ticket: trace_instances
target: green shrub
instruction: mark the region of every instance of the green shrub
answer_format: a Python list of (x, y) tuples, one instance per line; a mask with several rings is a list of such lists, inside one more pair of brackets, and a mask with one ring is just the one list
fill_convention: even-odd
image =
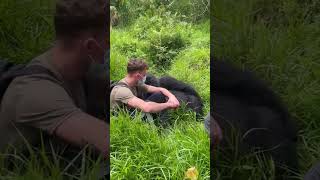
[(202, 21), (203, 20), (209, 19), (209, 15), (210, 15), (209, 11), (210, 7), (210, 0), (180, 0), (176, 1), (171, 1), (167, 8), (171, 12), (180, 14), (182, 17), (182, 19), (186, 20), (189, 22), (197, 23)]
[(113, 80), (119, 80), (123, 78), (126, 74), (126, 69), (128, 61), (128, 58), (117, 51), (115, 50), (111, 50), (110, 57), (110, 79)]
[(149, 1), (141, 0), (111, 0), (111, 5), (116, 7), (118, 11), (119, 17), (122, 25), (126, 25), (134, 23), (137, 18), (142, 15), (147, 15), (154, 16), (164, 12), (170, 12), (177, 15), (177, 19), (181, 20), (185, 20), (189, 22), (194, 22), (196, 23), (202, 20), (209, 18), (209, 0), (181, 0), (177, 1), (165, 0), (147, 0)]
[(152, 64), (156, 66), (157, 69), (166, 69), (170, 66), (173, 59), (185, 45), (185, 43), (179, 33), (167, 32), (162, 31), (158, 33), (154, 33), (152, 37), (150, 38), (152, 39), (150, 42), (148, 51), (149, 53), (149, 59), (152, 63)]
[(150, 64), (151, 66), (155, 66), (155, 68), (160, 70), (170, 67), (171, 62), (178, 53), (186, 46), (190, 43), (191, 39), (192, 30), (191, 25), (184, 22), (181, 22), (174, 18), (170, 16), (170, 13), (166, 13), (163, 15), (155, 16), (151, 17), (147, 16), (141, 16), (136, 20), (134, 25), (126, 27), (121, 30), (115, 28), (111, 33), (111, 44), (114, 49), (119, 49), (119, 51), (129, 57), (137, 57), (146, 59)]
[(145, 22), (147, 17), (141, 17), (141, 19), (138, 19), (134, 29), (135, 29), (134, 33), (141, 39), (145, 39), (148, 43), (148, 47), (147, 52), (149, 61), (158, 69), (165, 69), (170, 68), (171, 62), (180, 51), (190, 43), (191, 29), (191, 25), (184, 22), (178, 21), (170, 16), (170, 13), (167, 13), (163, 16), (155, 16), (150, 18), (150, 24), (143, 25), (142, 22)]
[(209, 104), (210, 98), (210, 49), (206, 48), (198, 49), (191, 48), (183, 51), (180, 54), (174, 61), (170, 70), (168, 74), (193, 86), (199, 93), (205, 102)]
[(111, 32), (111, 46), (112, 50), (111, 51), (115, 50), (121, 52), (121, 54), (125, 54), (128, 58), (146, 58), (146, 49), (147, 45), (146, 41), (142, 40), (140, 40), (132, 35), (129, 31), (130, 30), (123, 30), (113, 29)]

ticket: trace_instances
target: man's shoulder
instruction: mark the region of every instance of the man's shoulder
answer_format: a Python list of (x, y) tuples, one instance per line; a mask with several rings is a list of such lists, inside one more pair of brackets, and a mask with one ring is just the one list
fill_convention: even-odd
[(130, 97), (130, 98), (134, 96), (133, 92), (132, 91), (129, 87), (129, 86), (125, 85), (127, 84), (122, 81), (120, 81), (119, 80), (118, 85), (117, 85), (113, 88), (110, 94), (111, 96), (111, 100), (117, 100)]
[(49, 96), (47, 97), (61, 94), (64, 90), (64, 88), (56, 82), (55, 83), (55, 79), (50, 79), (49, 75), (48, 77), (37, 75), (30, 75), (28, 76), (24, 76), (15, 78), (10, 84), (7, 89), (3, 100), (8, 99), (9, 101), (15, 99), (17, 100), (18, 97), (27, 96), (45, 96), (43, 95)]
[(130, 89), (128, 85), (127, 84), (124, 79), (122, 79), (120, 80), (117, 82), (115, 82), (114, 81), (113, 86), (111, 93), (113, 91), (114, 92), (119, 90), (120, 88), (120, 90), (124, 88), (126, 89)]
[(39, 73), (37, 72), (26, 75), (21, 76), (14, 78), (10, 84), (10, 86), (28, 86), (33, 83), (36, 82), (38, 83), (50, 81), (57, 82), (61, 81), (60, 77), (50, 63), (51, 53), (50, 49), (49, 50), (45, 52), (32, 59), (26, 66), (27, 69), (31, 66), (35, 66), (34, 65), (42, 67), (44, 69), (48, 70), (48, 73), (44, 71), (45, 72)]
[(128, 93), (131, 93), (131, 89), (127, 86), (123, 85), (117, 85), (112, 89), (111, 93), (115, 95), (115, 96), (119, 96), (119, 95), (121, 96)]
[(18, 110), (22, 111), (24, 108), (23, 112), (28, 111), (36, 111), (33, 109), (47, 109), (48, 111), (52, 109), (51, 106), (57, 106), (60, 102), (60, 104), (68, 102), (72, 103), (72, 101), (62, 87), (55, 83), (51, 81), (31, 76), (26, 76), (24, 77), (20, 77), (12, 81), (12, 82), (7, 89), (1, 101), (1, 113), (11, 114), (9, 115), (12, 116), (17, 117), (22, 114), (17, 112)]

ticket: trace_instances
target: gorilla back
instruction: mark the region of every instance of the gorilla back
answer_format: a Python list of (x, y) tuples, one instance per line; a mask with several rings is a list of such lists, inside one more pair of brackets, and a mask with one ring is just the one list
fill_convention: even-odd
[(258, 149), (263, 152), (269, 154), (273, 159), (276, 164), (276, 177), (281, 179), (281, 175), (285, 171), (279, 166), (285, 166), (291, 169), (297, 169), (298, 166), (296, 149), (297, 133), (295, 124), (285, 107), (275, 93), (266, 86), (263, 82), (259, 80), (251, 73), (247, 71), (242, 71), (225, 62), (213, 59), (211, 67), (211, 86), (213, 89), (211, 97), (211, 115), (219, 125), (223, 132), (223, 138), (220, 145), (223, 149), (226, 147), (234, 146), (230, 140), (235, 134), (238, 136), (240, 149), (244, 152), (251, 150)]

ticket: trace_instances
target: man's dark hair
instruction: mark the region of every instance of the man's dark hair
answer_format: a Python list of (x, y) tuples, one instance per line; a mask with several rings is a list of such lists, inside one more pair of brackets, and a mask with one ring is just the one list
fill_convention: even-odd
[(56, 5), (56, 10), (54, 20), (56, 35), (57, 38), (76, 37), (80, 32), (87, 31), (106, 31), (109, 35), (110, 29), (110, 15), (109, 0), (57, 0)]
[(131, 73), (147, 70), (148, 68), (148, 66), (144, 60), (140, 59), (133, 58), (129, 60), (127, 67), (127, 73)]

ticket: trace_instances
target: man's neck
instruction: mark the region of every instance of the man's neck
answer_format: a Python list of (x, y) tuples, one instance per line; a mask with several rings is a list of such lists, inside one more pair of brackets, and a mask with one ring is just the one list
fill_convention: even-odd
[(137, 85), (136, 81), (131, 77), (128, 75), (127, 75), (124, 80), (125, 80), (125, 81), (128, 85), (129, 87), (133, 87)]
[(57, 45), (52, 48), (52, 63), (53, 65), (56, 69), (62, 76), (64, 79), (72, 81), (75, 80), (79, 80), (84, 77), (85, 73), (86, 73), (87, 69), (84, 68), (84, 65), (80, 64), (79, 65), (80, 61), (78, 61), (76, 56), (71, 53), (70, 53)]

